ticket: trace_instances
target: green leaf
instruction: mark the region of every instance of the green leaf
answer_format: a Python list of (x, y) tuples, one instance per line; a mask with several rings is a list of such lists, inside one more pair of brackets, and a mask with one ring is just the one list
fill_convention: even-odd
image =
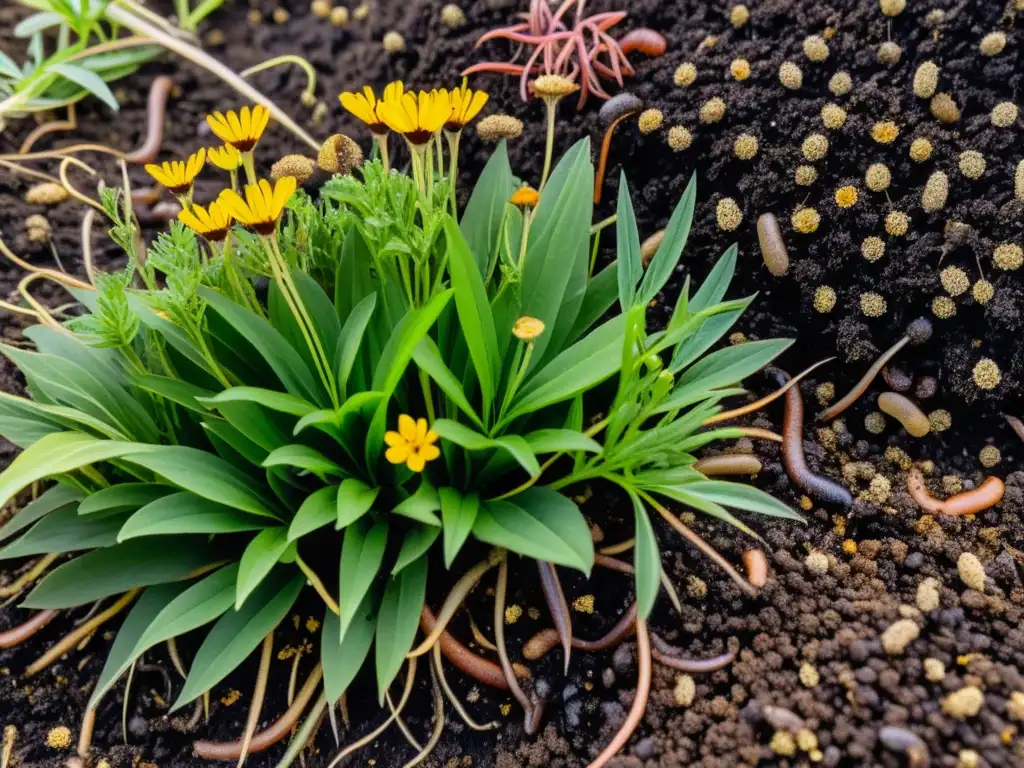
[(151, 392), (194, 412), (204, 415), (209, 414), (209, 409), (203, 403), (214, 396), (213, 392), (178, 379), (150, 374), (137, 375), (134, 380), (135, 385), (146, 391)]
[[(105, 421), (79, 409), (60, 405), (49, 404), (0, 391), (0, 413), (10, 414), (0, 424), (0, 430), (8, 439), (21, 447), (26, 447), (46, 434), (68, 430), (93, 431), (104, 437), (117, 440), (123, 439), (124, 433), (119, 429), (112, 427)], [(29, 421), (34, 421), (45, 430), (30, 440), (20, 438), (5, 424), (13, 417), (19, 417)]]
[(573, 326), (566, 340), (570, 343), (574, 342), (586, 333), (610, 308), (614, 302), (617, 294), (618, 264), (614, 261), (588, 281), (582, 304)]
[(691, 483), (686, 482), (677, 485), (645, 486), (646, 490), (669, 498), (709, 515), (730, 525), (752, 537), (760, 540), (760, 536), (747, 525), (719, 504), (715, 502), (690, 494), (687, 489)]
[(444, 546), (444, 555), (446, 567), (450, 569), (455, 558), (473, 529), (480, 507), (480, 499), (477, 493), (462, 494), (452, 488), (443, 487), (438, 490), (443, 520)]
[(618, 192), (616, 230), (617, 256), (617, 279), (620, 306), (623, 314), (633, 307), (636, 299), (636, 289), (643, 275), (643, 268), (640, 239), (626, 176), (624, 170), (620, 172), (620, 180)]
[(88, 709), (94, 709), (102, 698), (146, 648), (138, 649), (139, 641), (153, 621), (174, 598), (182, 592), (183, 584), (165, 584), (147, 588), (125, 618), (109, 651), (103, 668), (89, 701)]
[(323, 675), (325, 691), (329, 702), (336, 703), (347, 690), (361, 668), (369, 653), (376, 627), (376, 618), (371, 597), (369, 593), (357, 609), (349, 629), (341, 641), (340, 622), (339, 617), (327, 608), (325, 612), (321, 633)]
[(375, 309), (377, 297), (375, 293), (371, 293), (360, 301), (352, 310), (341, 329), (335, 354), (338, 369), (337, 382), (340, 391), (343, 397), (349, 392), (348, 385), (366, 329)]
[(425, 556), (406, 567), (388, 583), (378, 614), (376, 650), (376, 666), (379, 700), (382, 705), (385, 693), (401, 667), (414, 640), (425, 599), (427, 564)]
[(156, 483), (119, 483), (108, 488), (104, 488), (85, 497), (79, 505), (78, 510), (78, 515), (87, 515), (125, 511), (133, 511), (174, 492), (174, 487)]
[(43, 579), (22, 603), (22, 607), (40, 609), (74, 607), (135, 588), (176, 581), (186, 578), (195, 571), (215, 561), (216, 556), (202, 538), (177, 536), (166, 538), (159, 547), (153, 547), (152, 542), (135, 540), (86, 553), (58, 567)]
[(519, 436), (512, 435), (496, 439), (488, 437), (467, 426), (449, 419), (437, 419), (430, 428), (442, 438), (462, 447), (469, 451), (480, 451), (498, 449), (506, 451), (532, 476), (539, 473), (539, 465), (532, 451), (522, 438), (515, 440)]
[(296, 468), (319, 475), (333, 474), (338, 475), (345, 475), (344, 470), (336, 463), (314, 448), (300, 444), (289, 444), (272, 451), (262, 463), (263, 467), (280, 466), (287, 466)]
[(469, 401), (459, 380), (446, 365), (437, 346), (431, 338), (428, 336), (423, 338), (414, 350), (413, 358), (417, 366), (430, 377), (463, 413), (481, 430), (485, 429), (484, 424)]
[(268, 450), (258, 445), (225, 420), (217, 418), (212, 418), (201, 423), (202, 428), (208, 433), (208, 437), (219, 455), (243, 473), (250, 473), (253, 467), (259, 467), (269, 454)]
[(48, 64), (47, 68), (50, 72), (58, 74), (93, 94), (116, 112), (120, 109), (118, 103), (112, 92), (105, 82), (98, 75), (91, 71), (65, 62), (54, 64)]
[(184, 534), (217, 534), (259, 530), (268, 527), (266, 518), (253, 516), (184, 491), (161, 497), (144, 506), (124, 522), (117, 537), (118, 542), (145, 536)]
[(238, 563), (232, 563), (192, 584), (169, 603), (146, 629), (139, 642), (137, 649), (140, 653), (148, 648), (172, 638), (180, 636), (211, 622), (233, 608), (239, 567)]
[(287, 536), (287, 529), (282, 526), (265, 529), (251, 541), (243, 553), (239, 565), (235, 603), (235, 609), (239, 610), (259, 584), (263, 581), (285, 553), (290, 543)]
[(0, 529), (0, 541), (4, 541), (49, 514), (70, 505), (77, 504), (82, 498), (81, 491), (59, 483), (46, 490), (36, 499), (14, 514)]
[(116, 543), (118, 530), (124, 521), (124, 515), (80, 517), (74, 505), (67, 505), (46, 515), (21, 537), (0, 551), (0, 561), (42, 554), (70, 552), (108, 546)]
[(388, 527), (384, 522), (373, 525), (359, 523), (345, 529), (339, 572), (340, 588), (339, 587), (340, 629), (342, 641), (362, 602), (377, 576), (386, 550), (388, 534)]
[(394, 576), (427, 553), (433, 544), (441, 533), (441, 528), (430, 525), (420, 525), (412, 527), (407, 531), (401, 548), (391, 573)]
[(210, 689), (230, 673), (261, 643), (264, 638), (288, 613), (302, 589), (305, 579), (300, 573), (288, 579), (282, 568), (282, 572), (265, 580), (240, 610), (229, 611), (221, 617), (211, 630), (198, 651), (182, 690), (170, 711), (174, 712)]
[(499, 232), (507, 201), (516, 189), (509, 162), (506, 142), (502, 139), (489, 159), (479, 177), (464, 211), (460, 227), (479, 274), (483, 275), (496, 248)]
[(637, 303), (646, 304), (655, 298), (669, 279), (681, 257), (686, 244), (691, 226), (696, 198), (696, 173), (691, 178), (667, 225), (662, 243), (649, 265), (640, 286)]
[(676, 387), (671, 396), (659, 410), (663, 410), (668, 402), (680, 402), (694, 392), (706, 392), (738, 382), (758, 371), (780, 354), (792, 344), (792, 340), (784, 339), (769, 340), (749, 342), (719, 350), (705, 357), (694, 364), (679, 377)]
[[(59, 13), (47, 11), (34, 13), (21, 21), (14, 27), (13, 32), (14, 37), (21, 38), (30, 38), (38, 32), (63, 23), (64, 19)], [(20, 70), (14, 77), (19, 78), (22, 76)]]
[(289, 542), (296, 540), (309, 533), (337, 520), (337, 486), (327, 486), (312, 493), (302, 504), (289, 526), (288, 535)]
[(691, 364), (705, 353), (712, 346), (725, 335), (740, 317), (744, 310), (740, 309), (714, 315), (704, 320), (695, 333), (681, 340), (674, 353), (668, 369), (671, 373), (676, 374)]
[(718, 303), (724, 298), (733, 277), (739, 248), (733, 243), (719, 258), (711, 271), (689, 303), (689, 310), (693, 313), (699, 312)]
[(229, 388), (203, 401), (215, 404), (229, 402), (247, 402), (256, 404), (272, 410), (303, 418), (316, 410), (316, 406), (301, 398), (294, 395), (256, 387), (242, 386)]
[(744, 483), (710, 480), (687, 483), (684, 490), (696, 497), (726, 506), (770, 516), (805, 522), (803, 517), (772, 496), (753, 486)]
[(442, 509), (438, 493), (425, 477), (421, 477), (421, 482), (415, 493), (405, 499), (394, 507), (392, 512), (423, 523), (432, 526), (440, 527), (442, 523), (435, 513)]
[(634, 562), (638, 617), (645, 620), (651, 613), (660, 588), (661, 563), (657, 540), (647, 512), (639, 496), (633, 490), (627, 491), (634, 506), (635, 548)]
[(602, 453), (603, 446), (592, 438), (578, 431), (570, 429), (542, 429), (527, 434), (524, 439), (535, 454), (582, 451), (597, 453)]
[(253, 479), (224, 460), (205, 451), (184, 446), (148, 446), (140, 451), (123, 456), (126, 460), (150, 470), (178, 486), (206, 499), (257, 515), (277, 518), (271, 510), (271, 503), (264, 494), (253, 488)]
[(336, 529), (342, 529), (359, 519), (370, 510), (381, 489), (374, 488), (355, 478), (348, 478), (343, 481), (338, 489), (337, 500), (337, 514)]
[(460, 328), (465, 339), (478, 379), (483, 400), (483, 410), (485, 415), (490, 412), (496, 392), (501, 363), (497, 354), (498, 347), (494, 321), (482, 275), (474, 261), (468, 245), (452, 218), (446, 217), (444, 222), (449, 260), (448, 267), (454, 293)]
[(75, 432), (59, 432), (46, 435), (19, 454), (0, 476), (0, 506), (5, 505), (14, 495), (33, 482), (81, 468), (85, 466), (123, 456), (139, 449), (139, 444), (128, 442), (106, 440)]
[[(300, 269), (292, 268), (291, 274), (299, 299), (305, 307), (315, 332), (320, 340), (323, 349), (328, 356), (337, 349), (341, 331), (341, 323), (332, 301), (316, 280)], [(329, 358), (333, 365), (337, 366), (338, 358)]]

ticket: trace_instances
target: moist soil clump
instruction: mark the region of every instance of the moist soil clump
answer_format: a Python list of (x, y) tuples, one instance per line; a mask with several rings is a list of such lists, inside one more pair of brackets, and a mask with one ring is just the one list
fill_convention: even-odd
[[(702, 281), (721, 252), (738, 241), (740, 259), (730, 296), (759, 294), (728, 342), (785, 336), (798, 340), (780, 363), (794, 373), (825, 355), (837, 358), (801, 383), (809, 417), (803, 433), (810, 467), (843, 482), (857, 497), (850, 511), (824, 507), (800, 495), (786, 475), (774, 443), (743, 444), (765, 463), (756, 483), (806, 513), (806, 526), (750, 519), (764, 543), (699, 516), (691, 525), (735, 564), (751, 546), (766, 549), (771, 568), (768, 584), (752, 600), (665, 526), (656, 525), (664, 566), (682, 595), (682, 616), (660, 599), (651, 626), (686, 655), (704, 659), (738, 647), (736, 662), (710, 675), (683, 675), (657, 664), (645, 720), (616, 767), (766, 765), (1007, 767), (1024, 764), (1024, 559), (1022, 447), (1000, 414), (1024, 415), (1019, 392), (1024, 368), (1021, 274), (996, 252), (1002, 244), (1024, 245), (1024, 202), (1014, 197), (1014, 170), (1024, 157), (1021, 121), (997, 126), (992, 109), (1017, 100), (1024, 84), (1022, 13), (1009, 2), (916, 1), (892, 17), (874, 0), (750, 2), (749, 20), (724, 2), (639, 0), (620, 29), (648, 26), (665, 34), (669, 49), (658, 59), (631, 54), (637, 73), (625, 86), (664, 117), (661, 128), (645, 133), (627, 120), (612, 139), (608, 176), (596, 220), (613, 213), (620, 166), (632, 187), (642, 238), (663, 227), (691, 174), (698, 174), (698, 201), (684, 262), (652, 314), (665, 319), (687, 273)], [(410, 87), (447, 87), (482, 56), (504, 61), (512, 51), (500, 41), (472, 48), (483, 31), (512, 23), (522, 4), (505, 0), (465, 3), (465, 22), (454, 28), (441, 23), (441, 1), (381, 2), (341, 27), (314, 15), (306, 2), (286, 2), (287, 22), (275, 23), (273, 1), (224, 7), (206, 22), (200, 35), (212, 53), (239, 71), (277, 54), (300, 52), (317, 68), (324, 111), (301, 105), (302, 73), (294, 67), (259, 73), (252, 81), (318, 137), (341, 130), (368, 146), (366, 132), (338, 107), (336, 93), (401, 78)], [(520, 711), (508, 697), (449, 670), (449, 679), (479, 721), (498, 720), (496, 731), (470, 731), (448, 707), (448, 727), (428, 766), (586, 766), (626, 717), (636, 682), (634, 647), (630, 641), (606, 655), (575, 652), (566, 678), (559, 650), (533, 666), (534, 686), (548, 698), (546, 725), (537, 739), (523, 737)], [(212, 692), (209, 722), (199, 709), (166, 714), (180, 681), (163, 649), (155, 649), (134, 674), (122, 731), (123, 686), (107, 697), (98, 714), (93, 754), (113, 765), (194, 766), (193, 738), (234, 739), (243, 731), (256, 664), (254, 658)], [(34, 678), (21, 679), (22, 670), (85, 616), (87, 607), (60, 616), (30, 643), (0, 653), (0, 724), (17, 727), (12, 765), (62, 766), (75, 749), (47, 736), (58, 725), (76, 729), (116, 629), (116, 622)], [(123, 108), (116, 117), (91, 99), (81, 105), (75, 139), (134, 149), (145, 135), (147, 90), (154, 76), (167, 73), (176, 81), (161, 159), (176, 159), (213, 142), (202, 117), (240, 104), (228, 87), (182, 61), (166, 57), (115, 85)], [(919, 315), (932, 318), (932, 341), (900, 352), (894, 372), (910, 379), (909, 394), (932, 419), (931, 434), (915, 439), (876, 409), (882, 378), (834, 425), (809, 423), (813, 412), (846, 392)], [(29, 242), (24, 221), (33, 212), (47, 215), (58, 255), (69, 270), (79, 272), (81, 205), (32, 206), (22, 200), (30, 183), (4, 175), (0, 224), (6, 244), (35, 263), (53, 263), (49, 245)], [(973, 517), (947, 518), (925, 515), (904, 490), (911, 461), (933, 461), (928, 483), (943, 497), (997, 475), (1007, 482), (1002, 503)], [(591, 582), (563, 572), (578, 635), (602, 636), (632, 601), (629, 578), (597, 569)], [(536, 182), (543, 156), (542, 104), (519, 101), (517, 80), (487, 75), (472, 80), (492, 95), (486, 113), (507, 112), (523, 119), (528, 131), (510, 145), (514, 169)], [(311, 605), (282, 626), (261, 728), (286, 709), (286, 683), (297, 652), (299, 684), (318, 658)], [(522, 611), (506, 629), (513, 657), (532, 633), (549, 626), (533, 568), (514, 567), (509, 603)], [(633, 514), (622, 498), (584, 487), (585, 510), (607, 544), (630, 536)], [(603, 130), (593, 101), (579, 114), (568, 98), (560, 106), (556, 155), (584, 135), (598, 148)], [(754, 222), (767, 211), (779, 218), (790, 271), (774, 278), (762, 263)], [(350, 764), (400, 766), (416, 753), (394, 728), (375, 741)], [(340, 733), (343, 745), (363, 736), (382, 720), (362, 679), (348, 700), (351, 726)], [(461, 189), (463, 197), (491, 150), (469, 130), (463, 142)], [(432, 726), (429, 684), (422, 676), (405, 719), (420, 739)], [(263, 164), (306, 148), (277, 126), (260, 143)], [(115, 269), (122, 259), (97, 223), (92, 240), (97, 267)], [(472, 613), (484, 634), (492, 636), (486, 581), (472, 599)], [(323, 767), (337, 748), (325, 725), (306, 764)], [(0, 46), (20, 54), (9, 32), (24, 11), (0, 8)], [(722, 231), (716, 213), (728, 197), (742, 215), (734, 230)], [(15, 152), (31, 125), (23, 121), (6, 127), (3, 151)], [(23, 384), (8, 362), (0, 359), (0, 387), (20, 393)], [(20, 344), (24, 318), (4, 314), (3, 339)], [(12, 605), (0, 609), (0, 631), (25, 621), (27, 613)], [(995, 57), (982, 54), (982, 39), (1001, 30), (1007, 47)], [(778, 430), (783, 406), (776, 402), (753, 425)], [(119, 179), (117, 166), (103, 156), (89, 156), (109, 184)], [(14, 292), (21, 274), (3, 265), (0, 295)], [(38, 298), (53, 308), (70, 299), (38, 283)], [(983, 357), (996, 363), (998, 382), (973, 375)], [(914, 94), (927, 89), (928, 61), (939, 67), (934, 99)], [(937, 172), (946, 174), (947, 194), (923, 198)], [(381, 41), (392, 30), (404, 38), (404, 50), (388, 54)], [(984, 574), (961, 575), (964, 553), (976, 555)], [(280, 744), (248, 764), (274, 766), (284, 750)], [(676, 85), (676, 70), (689, 61), (697, 73), (689, 85)], [(987, 445), (998, 450), (997, 464), (985, 468), (978, 456)], [(201, 179), (196, 199), (212, 199), (217, 186)], [(452, 630), (468, 643), (471, 628), (461, 615)], [(760, 395), (773, 388), (766, 376), (747, 382)], [(144, 171), (132, 167), (133, 186), (151, 185)], [(615, 255), (610, 236), (598, 256), (603, 264)], [(7, 582), (29, 565), (17, 561), (5, 569)], [(58, 136), (40, 141), (37, 150), (70, 142)], [(74, 183), (91, 195), (91, 180), (78, 173)], [(5, 466), (15, 451), (4, 443), (0, 458)]]

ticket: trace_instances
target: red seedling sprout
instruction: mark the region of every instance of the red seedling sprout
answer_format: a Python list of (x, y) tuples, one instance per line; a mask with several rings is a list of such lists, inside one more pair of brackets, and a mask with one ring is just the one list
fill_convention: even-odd
[[(591, 94), (602, 99), (611, 98), (601, 83), (602, 78), (613, 79), (622, 87), (624, 76), (632, 76), (634, 72), (620, 43), (607, 32), (627, 16), (624, 11), (606, 12), (583, 17), (586, 0), (566, 0), (553, 12), (546, 0), (531, 0), (529, 12), (519, 15), (525, 21), (485, 33), (477, 42), (477, 47), (490, 40), (507, 39), (520, 45), (509, 62), (483, 62), (467, 68), (462, 75), (484, 72), (516, 75), (520, 76), (520, 89), (523, 100), (529, 99), (529, 82), (532, 77), (543, 75), (559, 75), (580, 83), (579, 110), (583, 107)], [(533, 49), (524, 65), (516, 62), (531, 45)], [(575, 8), (573, 24), (570, 28), (564, 18), (569, 10)]]

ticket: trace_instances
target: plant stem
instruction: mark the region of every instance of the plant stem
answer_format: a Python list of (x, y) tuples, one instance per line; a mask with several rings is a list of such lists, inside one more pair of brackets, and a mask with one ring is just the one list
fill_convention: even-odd
[(450, 202), (452, 216), (458, 221), (457, 198), (456, 191), (458, 176), (458, 163), (461, 135), (461, 131), (457, 132), (446, 132), (449, 146), (450, 159), (449, 174)]
[(390, 167), (388, 143), (389, 134), (385, 133), (385, 134), (375, 136), (375, 140), (377, 144), (380, 154), (380, 156), (385, 173), (390, 173)]
[(548, 178), (551, 167), (554, 143), (557, 104), (558, 98), (545, 98), (547, 109), (547, 130), (546, 139), (545, 158), (541, 181), (537, 191), (542, 192)]
[(303, 92), (303, 99), (315, 99), (316, 79), (316, 71), (309, 61), (302, 57), (295, 54), (287, 54), (278, 56), (248, 68), (239, 73), (241, 77), (247, 77), (251, 75), (280, 65), (289, 63), (297, 65), (305, 72), (307, 80), (306, 87)]

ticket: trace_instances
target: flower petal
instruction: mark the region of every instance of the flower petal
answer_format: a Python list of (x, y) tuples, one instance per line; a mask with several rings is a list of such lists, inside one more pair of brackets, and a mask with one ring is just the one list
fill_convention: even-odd
[(422, 445), (416, 453), (426, 461), (432, 461), (436, 459), (440, 456), (440, 449), (434, 445)]
[(398, 432), (408, 441), (414, 441), (416, 438), (416, 424), (414, 419), (410, 416), (406, 414), (400, 414), (398, 422)]
[(387, 461), (393, 464), (403, 464), (409, 459), (412, 454), (412, 450), (408, 443), (390, 448), (385, 452), (385, 457)]
[(426, 463), (423, 457), (419, 453), (413, 452), (408, 457), (406, 462), (409, 469), (414, 472), (421, 472), (424, 468)]

